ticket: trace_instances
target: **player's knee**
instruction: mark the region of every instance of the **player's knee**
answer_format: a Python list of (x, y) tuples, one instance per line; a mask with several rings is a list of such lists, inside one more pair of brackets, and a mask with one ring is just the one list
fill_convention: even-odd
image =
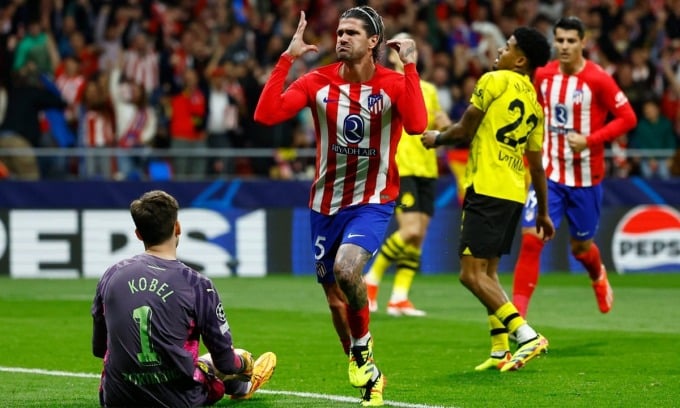
[(572, 255), (577, 256), (586, 252), (590, 250), (590, 245), (591, 247), (592, 240), (583, 241), (573, 240), (570, 243), (570, 244)]
[(336, 264), (334, 268), (334, 274), (337, 282), (340, 288), (344, 290), (344, 288), (348, 286), (352, 280), (352, 276), (353, 272), (349, 265), (343, 266), (341, 263), (340, 265)]
[(326, 291), (326, 297), (329, 308), (333, 313), (342, 311), (346, 308), (346, 303), (343, 295), (339, 287), (335, 285), (328, 287)]
[(411, 225), (407, 224), (401, 226), (399, 232), (403, 240), (408, 244), (415, 246), (419, 244), (422, 239), (422, 235), (421, 228), (417, 225)]
[(327, 300), (328, 306), (332, 313), (339, 313), (343, 311), (346, 307), (346, 303), (341, 299), (335, 296), (331, 296), (333, 297), (327, 297)]
[(459, 280), (462, 285), (474, 292), (475, 288), (478, 286), (478, 282), (477, 275), (471, 271), (461, 270), (459, 276)]

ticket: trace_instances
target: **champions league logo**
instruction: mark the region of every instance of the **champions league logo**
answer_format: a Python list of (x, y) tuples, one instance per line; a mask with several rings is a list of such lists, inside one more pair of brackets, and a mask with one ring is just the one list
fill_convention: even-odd
[(219, 303), (216, 307), (215, 314), (216, 312), (216, 316), (219, 321), (224, 322), (226, 321), (226, 316), (222, 303)]

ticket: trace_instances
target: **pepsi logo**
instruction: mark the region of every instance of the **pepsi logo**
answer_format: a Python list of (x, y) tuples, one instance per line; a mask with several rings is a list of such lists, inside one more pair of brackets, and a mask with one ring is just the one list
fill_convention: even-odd
[(633, 208), (623, 217), (615, 229), (612, 241), (612, 254), (616, 270), (620, 273), (629, 272), (654, 271), (661, 272), (680, 271), (680, 213), (672, 207), (664, 205), (646, 205)]

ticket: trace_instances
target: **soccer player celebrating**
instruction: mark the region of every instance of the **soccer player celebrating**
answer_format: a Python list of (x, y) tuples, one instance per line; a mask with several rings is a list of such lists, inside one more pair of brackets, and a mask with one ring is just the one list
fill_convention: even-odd
[[(627, 98), (611, 77), (599, 66), (583, 57), (585, 27), (577, 17), (564, 17), (557, 22), (553, 30), (557, 59), (537, 70), (534, 81), (545, 115), (545, 135), (543, 146), (543, 161), (548, 179), (548, 198), (551, 217), (558, 229), (563, 217), (568, 218), (571, 253), (585, 267), (592, 282), (599, 309), (603, 313), (609, 312), (613, 302), (613, 293), (597, 246), (593, 240), (598, 228), (602, 196), (601, 182), (604, 176), (604, 144), (624, 134), (636, 126), (637, 118)], [(539, 278), (540, 256), (545, 242), (532, 226), (536, 211), (535, 193), (531, 188), (524, 210), (522, 222), (522, 244), (514, 272), (513, 301), (522, 316), (526, 316), (529, 302)]]
[[(548, 349), (548, 340), (534, 330), (518, 312), (505, 293), (499, 282), (497, 272), (500, 256), (510, 251), (513, 237), (526, 198), (524, 154), (530, 165), (530, 174), (536, 190), (537, 210), (534, 229), (543, 234), (543, 239), (552, 239), (554, 228), (548, 213), (545, 173), (541, 161), (541, 149), (543, 133), (543, 113), (531, 80), (534, 70), (548, 62), (551, 48), (544, 36), (534, 29), (521, 27), (514, 30), (504, 47), (499, 49), (499, 55), (494, 64), (495, 70), (482, 75), (478, 81), (468, 107), (459, 121), (441, 132), (428, 130), (421, 138), (425, 147), (435, 147), (440, 145), (470, 142), (470, 153), (465, 183), (466, 191), (463, 203), (459, 253), (461, 261), (460, 282), (474, 294), (487, 310), (492, 346), (490, 358), (477, 366), (475, 370), (498, 369), (504, 371), (520, 369), (529, 361)], [(516, 336), (518, 347), (513, 356), (509, 349), (509, 332)]]
[[(144, 242), (145, 252), (111, 266), (103, 275), (98, 284), (92, 307), (93, 325), (92, 351), (95, 356), (105, 359), (99, 394), (101, 405), (111, 407), (196, 407), (213, 404), (227, 394), (233, 399), (247, 399), (271, 378), (276, 365), (276, 355), (271, 352), (263, 353), (255, 362), (247, 350), (233, 348), (231, 332), (219, 296), (212, 282), (177, 259), (176, 254), (181, 228), (178, 218), (178, 202), (164, 191), (149, 191), (130, 204), (130, 211), (135, 224), (137, 237)], [(201, 338), (209, 353), (198, 358), (199, 342)]]
[[(395, 215), (399, 228), (385, 240), (365, 277), (370, 311), (374, 312), (378, 310), (377, 298), (379, 285), (387, 269), (392, 263), (396, 263), (396, 271), (391, 296), (387, 306), (387, 314), (395, 316), (425, 316), (426, 312), (415, 307), (408, 297), (416, 272), (420, 270), (422, 244), (431, 218), (434, 212), (434, 201), (436, 182), (439, 172), (436, 151), (424, 148), (418, 138), (411, 137), (404, 132), (398, 146), (396, 160), (400, 178), (400, 191)], [(435, 85), (421, 79), (421, 85), (428, 114), (428, 129), (442, 129), (451, 123), (447, 114), (441, 109)], [(392, 50), (387, 57), (398, 72), (403, 72), (403, 64), (400, 60), (396, 51)], [(407, 33), (400, 33), (393, 38), (411, 38)]]
[(300, 16), (299, 24), (287, 50), (282, 54), (264, 88), (255, 111), (255, 120), (267, 125), (272, 125), (290, 118), (305, 107), (310, 107), (314, 119), (316, 134), (316, 169), (309, 199), (312, 243), (315, 253), (317, 280), (323, 287), (331, 313), (333, 324), (349, 360), (349, 380), (352, 386), (363, 389), (362, 406), (382, 406), (385, 377), (375, 364), (373, 356), (373, 342), (369, 328), (369, 311), (365, 284), (362, 276), (365, 265), (381, 244), (394, 209), (399, 189), (399, 177), (394, 157), (404, 127), (409, 134), (421, 134), (427, 126), (427, 114), (416, 68), (417, 54), (414, 41), (410, 39), (392, 39), (386, 44), (398, 51), (400, 60), (404, 63), (404, 75), (376, 63), (384, 36), (383, 20), (372, 7), (362, 6), (346, 10), (340, 17), (336, 33), (336, 55), (339, 61), (312, 71), (298, 78), (284, 91), (285, 78), (295, 59), (318, 47), (304, 43), (303, 36), (307, 22), (303, 11)]

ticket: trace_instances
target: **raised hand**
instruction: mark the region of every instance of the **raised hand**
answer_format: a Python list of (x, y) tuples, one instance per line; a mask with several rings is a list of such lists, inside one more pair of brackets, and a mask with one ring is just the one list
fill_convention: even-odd
[(386, 41), (386, 45), (391, 48), (397, 51), (400, 59), (404, 64), (412, 63), (416, 63), (418, 58), (416, 44), (414, 40), (409, 38), (397, 38)]
[(292, 38), (287, 50), (286, 49), (286, 53), (295, 58), (297, 58), (310, 51), (318, 52), (317, 46), (315, 45), (306, 44), (303, 39), (304, 31), (306, 27), (307, 23), (304, 11), (300, 11), (300, 19), (295, 33)]

